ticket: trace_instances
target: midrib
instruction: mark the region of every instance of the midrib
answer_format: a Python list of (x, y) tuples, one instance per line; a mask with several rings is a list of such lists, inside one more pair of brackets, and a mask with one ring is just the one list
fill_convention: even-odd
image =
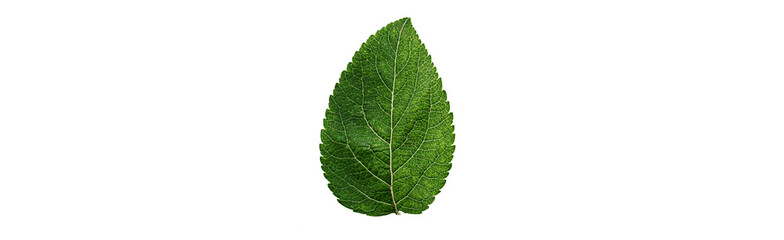
[(393, 125), (394, 108), (395, 86), (396, 78), (397, 74), (397, 70), (396, 66), (398, 53), (399, 45), (402, 35), (402, 31), (408, 20), (407, 18), (400, 27), (398, 38), (396, 42), (396, 47), (394, 56), (393, 61), (393, 80), (391, 93), (390, 114), (390, 139), (388, 143), (389, 147), (389, 157), (390, 185), (390, 191), (392, 200), (392, 204), (394, 208), (395, 214), (400, 215), (397, 207), (397, 203), (395, 199), (393, 186), (394, 180), (394, 175), (392, 161), (392, 154), (393, 130), (394, 130)]

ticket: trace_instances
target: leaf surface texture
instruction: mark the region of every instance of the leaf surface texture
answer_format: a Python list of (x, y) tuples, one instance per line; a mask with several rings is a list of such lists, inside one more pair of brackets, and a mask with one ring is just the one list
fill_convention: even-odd
[(372, 35), (355, 54), (335, 86), (333, 93), (330, 97), (321, 137), (322, 142), (320, 146), (322, 168), (330, 189), (342, 205), (357, 212), (373, 216), (378, 216), (401, 212), (417, 214), (427, 209), (445, 184), (454, 150), (454, 136), (453, 116), (439, 77), (428, 53), (412, 25), (410, 18), (404, 18), (389, 24)]

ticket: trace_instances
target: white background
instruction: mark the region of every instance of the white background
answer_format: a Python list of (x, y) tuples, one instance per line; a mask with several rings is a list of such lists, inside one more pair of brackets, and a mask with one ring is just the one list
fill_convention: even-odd
[[(259, 1), (3, 1), (0, 5), (0, 239), (391, 239), (783, 239), (784, 235), (784, 9), (779, 1), (554, 1), (507, 3), (487, 1), (428, 3), (418, 1), (294, 2), (276, 4)], [(340, 206), (328, 189), (319, 164), (319, 135), (329, 94), (354, 53), (366, 38), (389, 22), (409, 16), (437, 65), (455, 115), (457, 148), (448, 182), (429, 209), (421, 215), (366, 217)]]

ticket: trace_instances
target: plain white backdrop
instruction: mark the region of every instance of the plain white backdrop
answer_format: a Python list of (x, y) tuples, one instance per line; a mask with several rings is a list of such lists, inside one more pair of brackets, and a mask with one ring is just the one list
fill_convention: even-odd
[[(464, 2), (386, 1), (327, 1), (274, 3), (261, 1), (3, 1), (0, 5), (0, 239), (402, 239), (784, 239), (784, 7), (780, 1), (482, 1)], [(448, 182), (429, 209), (421, 215), (366, 217), (340, 206), (326, 186), (319, 163), (319, 133), (330, 93), (353, 54), (374, 31), (401, 17), (409, 17), (432, 56), (455, 114), (456, 150)]]

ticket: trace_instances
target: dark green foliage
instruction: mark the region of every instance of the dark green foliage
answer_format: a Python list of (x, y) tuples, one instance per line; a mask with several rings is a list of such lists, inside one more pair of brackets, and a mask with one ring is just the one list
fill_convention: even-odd
[(322, 143), (320, 147), (322, 168), (330, 189), (338, 199), (340, 204), (357, 212), (373, 216), (402, 212), (418, 214), (427, 209), (445, 183), (450, 168), (454, 150), (454, 134), (453, 117), (438, 75), (429, 55), (414, 29), (409, 18), (404, 18), (389, 24), (371, 36), (354, 55), (352, 61), (341, 75), (330, 99), (321, 136)]

